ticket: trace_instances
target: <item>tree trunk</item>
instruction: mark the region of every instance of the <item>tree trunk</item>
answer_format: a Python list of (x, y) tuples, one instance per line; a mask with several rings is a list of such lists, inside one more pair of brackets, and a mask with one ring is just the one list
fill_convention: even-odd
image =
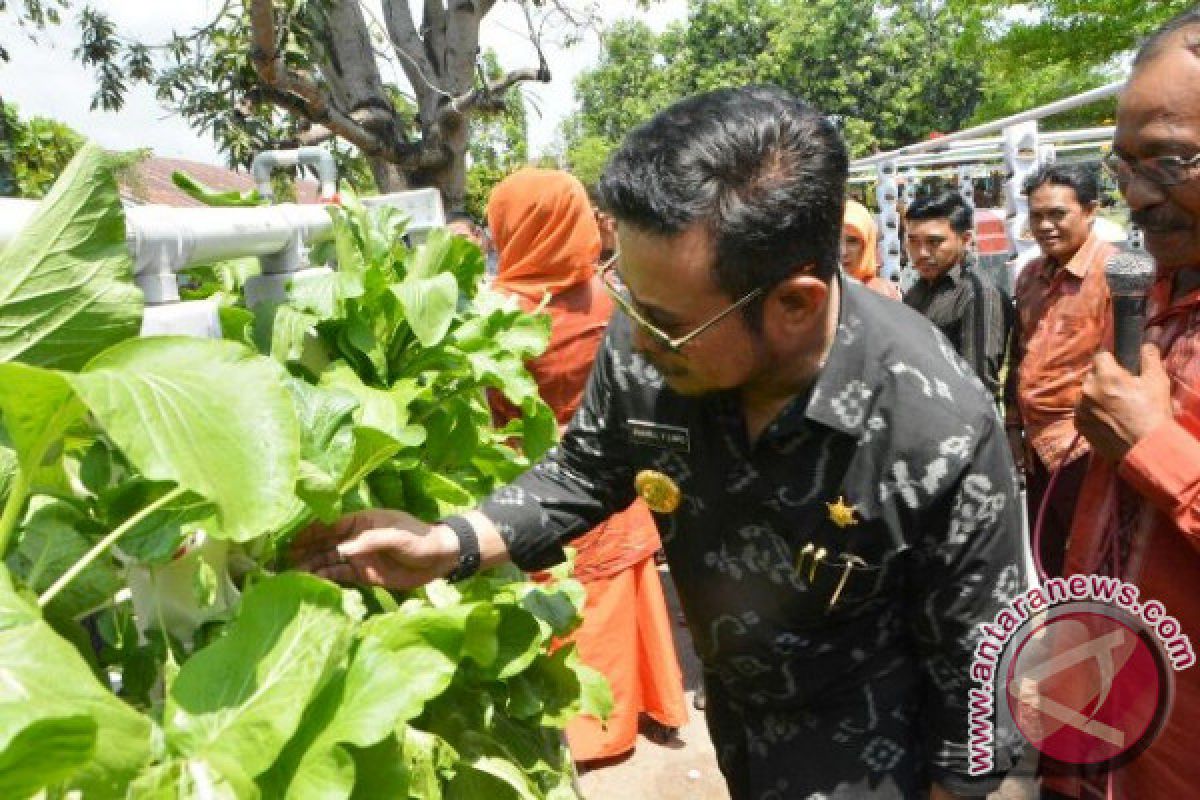
[[(478, 54), (479, 28), (485, 11), (480, 3), (461, 0), (451, 0), (450, 7), (442, 12), (443, 28), (440, 71), (447, 90), (457, 97), (469, 91), (476, 82), (475, 72)], [(466, 160), (470, 129), (467, 114), (446, 114), (444, 106), (450, 101), (440, 96), (439, 110), (441, 114), (440, 129), (441, 142), (448, 152), (448, 164), (430, 174), (431, 181), (442, 191), (447, 210), (461, 211), (465, 207), (466, 191)]]
[(378, 191), (382, 194), (397, 192), (409, 188), (409, 183), (404, 173), (394, 164), (383, 159), (371, 158), (369, 163)]

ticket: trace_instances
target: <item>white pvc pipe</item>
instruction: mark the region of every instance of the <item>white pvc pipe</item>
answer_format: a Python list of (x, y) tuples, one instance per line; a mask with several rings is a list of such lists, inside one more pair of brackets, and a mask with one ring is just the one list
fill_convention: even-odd
[(916, 153), (935, 152), (954, 142), (973, 139), (998, 133), (1009, 127), (1025, 122), (1038, 120), (1081, 107), (1118, 94), (1125, 82), (1122, 80), (1043, 106), (1025, 111), (1000, 120), (966, 129), (931, 140), (920, 142), (891, 151), (866, 157), (853, 162), (853, 166), (873, 165)]
[[(126, 207), (126, 239), (134, 265), (134, 276), (151, 304), (179, 300), (174, 273), (192, 266), (239, 257), (256, 256), (262, 259), (263, 273), (293, 272), (307, 266), (303, 260), (303, 247), (319, 240), (332, 229), (332, 220), (325, 206), (285, 204), (252, 208), (180, 208), (155, 205)], [(39, 206), (36, 201), (7, 199), (0, 206), (0, 247), (11, 240), (24, 226)]]
[[(986, 147), (976, 151), (965, 149), (944, 153), (928, 154), (919, 154), (898, 159), (896, 163), (900, 167), (933, 167), (942, 166), (951, 167), (962, 163), (975, 162), (1003, 161), (1004, 151), (1002, 147)], [(1072, 140), (1073, 143), (1056, 146), (1057, 151), (1097, 149), (1101, 149), (1112, 144), (1110, 139), (1089, 141)], [(874, 174), (875, 166), (870, 165), (852, 167), (850, 171), (852, 175)]]
[(251, 173), (255, 181), (259, 192), (264, 198), (273, 199), (273, 192), (270, 181), (271, 173), (276, 169), (303, 165), (315, 167), (319, 182), (319, 197), (324, 200), (332, 199), (336, 193), (337, 169), (336, 164), (331, 153), (319, 146), (308, 146), (294, 149), (264, 151), (257, 154), (251, 162)]

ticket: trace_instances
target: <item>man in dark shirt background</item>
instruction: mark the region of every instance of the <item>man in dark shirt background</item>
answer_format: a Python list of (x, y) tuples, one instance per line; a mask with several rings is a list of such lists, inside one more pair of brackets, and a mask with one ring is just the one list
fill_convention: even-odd
[(905, 213), (905, 245), (910, 261), (921, 278), (904, 296), (905, 303), (924, 315), (942, 331), (991, 393), (997, 392), (1008, 339), (1010, 314), (1005, 296), (971, 264), (970, 249), (973, 237), (973, 210), (958, 191), (945, 191), (940, 194), (916, 199)]
[(618, 221), (618, 253), (601, 274), (621, 309), (597, 357), (585, 399), (557, 449), (475, 510), (429, 525), (398, 511), (366, 511), (309, 531), (295, 547), (300, 564), (330, 579), (406, 588), (509, 560), (531, 571), (563, 560), (562, 546), (641, 495), (655, 511), (670, 569), (705, 669), (708, 726), (733, 800), (812, 797), (868, 799), (979, 796), (996, 785), (1015, 757), (1014, 734), (998, 728), (994, 773), (973, 778), (967, 765), (969, 671), (980, 623), (990, 620), (1024, 585), (1019, 566), (1020, 512), (1012, 461), (994, 403), (947, 340), (916, 313), (840, 276), (839, 249), (848, 161), (842, 138), (825, 117), (779, 89), (761, 87), (710, 92), (679, 102), (631, 133), (614, 154), (598, 187), (602, 201)]

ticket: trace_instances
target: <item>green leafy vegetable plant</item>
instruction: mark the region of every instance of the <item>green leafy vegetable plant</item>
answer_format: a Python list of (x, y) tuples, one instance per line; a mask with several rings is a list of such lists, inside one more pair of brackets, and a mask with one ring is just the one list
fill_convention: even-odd
[[(453, 587), (441, 581), (407, 594), (341, 587), (286, 568), (286, 545), (303, 525), (359, 508), (393, 505), (429, 519), (465, 506), (517, 474), (554, 440), (553, 418), (521, 364), (545, 346), (549, 325), (482, 288), (483, 258), (472, 246), (436, 233), (415, 250), (404, 243), (402, 220), (386, 209), (334, 208), (333, 235), (325, 247), (339, 267), (297, 280), (278, 301), (246, 309), (238, 280), (206, 284), (220, 292), (230, 340), (138, 336), (142, 307), (125, 244), (124, 222), (108, 155), (88, 146), (79, 154), (26, 229), (0, 252), (0, 732), (0, 797), (171, 798), (575, 798), (561, 727), (579, 710), (604, 716), (610, 701), (603, 678), (580, 663), (572, 647), (551, 646), (578, 622), (583, 590), (562, 570), (545, 583), (533, 583), (513, 568), (494, 570)], [(491, 428), (485, 393), (499, 390), (524, 416), (500, 432)]]

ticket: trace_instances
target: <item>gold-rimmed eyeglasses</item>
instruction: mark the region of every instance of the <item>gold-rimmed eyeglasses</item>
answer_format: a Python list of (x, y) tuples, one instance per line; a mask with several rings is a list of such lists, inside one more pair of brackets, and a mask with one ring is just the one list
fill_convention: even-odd
[(1115, 178), (1120, 186), (1126, 185), (1134, 174), (1162, 187), (1175, 186), (1189, 181), (1196, 177), (1200, 162), (1200, 153), (1186, 159), (1175, 155), (1169, 155), (1137, 160), (1131, 160), (1113, 148), (1103, 157), (1102, 162), (1107, 171)]
[(621, 283), (616, 272), (616, 265), (619, 259), (619, 253), (614, 253), (600, 268), (600, 277), (605, 290), (628, 317), (654, 339), (657, 344), (669, 352), (678, 353), (682, 348), (734, 312), (744, 306), (763, 291), (761, 287), (753, 289), (731, 305), (692, 331), (680, 337), (673, 337), (646, 319), (637, 309), (633, 299), (627, 288)]

